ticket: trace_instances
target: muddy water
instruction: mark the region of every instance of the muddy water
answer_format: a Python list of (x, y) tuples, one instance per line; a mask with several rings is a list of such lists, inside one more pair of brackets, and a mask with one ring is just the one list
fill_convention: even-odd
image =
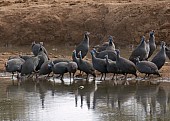
[[(12, 81), (9, 76), (4, 76), (4, 74), (1, 74), (0, 83), (0, 120), (9, 121), (72, 121), (114, 121), (118, 120), (125, 121), (129, 120), (133, 121), (140, 120), (170, 120), (170, 93), (169, 95), (170, 89), (169, 88), (170, 84), (161, 82), (162, 83), (148, 84), (144, 79), (140, 84), (136, 85), (132, 83), (125, 86), (120, 84), (115, 86), (112, 81), (109, 80), (110, 77), (107, 77), (107, 81), (103, 82), (97, 80), (93, 81), (91, 80), (88, 82), (79, 78), (74, 82), (70, 82), (67, 76), (64, 79), (64, 83), (57, 79), (54, 80), (50, 79), (31, 79), (23, 80), (18, 82), (17, 80)], [(61, 48), (49, 47), (49, 52), (53, 54), (63, 54), (63, 58), (66, 55), (71, 55), (72, 47), (65, 48)], [(17, 52), (29, 53), (29, 46), (27, 49), (19, 48), (12, 48)], [(128, 57), (130, 50), (122, 50), (121, 54)], [(133, 79), (129, 78), (130, 81), (134, 81)], [(138, 79), (140, 82), (141, 80), (139, 77)], [(159, 81), (158, 79), (153, 81)], [(11, 49), (8, 50), (10, 53)], [(90, 57), (90, 54), (87, 56)]]
[(77, 80), (73, 83), (70, 83), (69, 79), (65, 79), (65, 83), (61, 83), (60, 80), (51, 81), (49, 80), (24, 80), (20, 83), (16, 81), (12, 82), (12, 80), (8, 79), (0, 79), (0, 120), (11, 121), (15, 120), (30, 121), (56, 121), (76, 121), (80, 120), (85, 121), (98, 121), (131, 120), (165, 120), (170, 119), (170, 109), (170, 97), (169, 92), (170, 90), (166, 88), (167, 84), (166, 86), (161, 84), (149, 85), (145, 83), (142, 83), (137, 86), (135, 85), (130, 85), (126, 86), (120, 85), (114, 86), (112, 82), (106, 81), (107, 82), (93, 81)]

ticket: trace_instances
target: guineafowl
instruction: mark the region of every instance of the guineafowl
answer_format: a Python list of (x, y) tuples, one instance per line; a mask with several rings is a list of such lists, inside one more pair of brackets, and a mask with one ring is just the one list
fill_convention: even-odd
[[(49, 59), (47, 50), (46, 49), (43, 45), (44, 44), (39, 43), (35, 43), (35, 40), (32, 44), (32, 51), (35, 56), (36, 56), (40, 53), (38, 52), (42, 49), (42, 52), (43, 50), (46, 55), (47, 55), (48, 59)], [(41, 49), (40, 49), (40, 48), (41, 48)]]
[(147, 53), (146, 46), (145, 37), (143, 36), (139, 45), (134, 49), (129, 58), (129, 60), (135, 63), (136, 63), (135, 60), (136, 62), (135, 58), (140, 57), (140, 58), (138, 59), (143, 60), (147, 59)]
[(165, 52), (166, 50), (166, 55), (170, 60), (170, 47), (169, 49), (166, 45)]
[(92, 58), (92, 62), (94, 69), (100, 72), (101, 72), (102, 75), (100, 79), (101, 81), (103, 77), (103, 74), (105, 74), (104, 79), (105, 81), (106, 75), (107, 72), (108, 74), (106, 60), (105, 59), (97, 58), (95, 57), (95, 53), (93, 49), (91, 52)]
[(89, 48), (89, 35), (90, 33), (89, 32), (85, 32), (84, 35), (84, 37), (81, 43), (77, 46), (75, 50), (76, 50), (76, 55), (79, 59), (79, 55), (78, 54), (80, 50), (82, 53), (82, 58), (83, 58), (87, 55)]
[(101, 52), (99, 52), (95, 49), (93, 49), (95, 53), (96, 58), (99, 58), (104, 59), (107, 54), (108, 56), (108, 58), (113, 61), (116, 61), (116, 52), (111, 50), (105, 50)]
[(113, 37), (111, 36), (109, 36), (109, 43), (107, 47), (106, 46), (106, 50), (110, 50), (114, 51), (115, 50), (115, 46), (113, 42)]
[(95, 70), (93, 67), (93, 65), (89, 62), (85, 60), (82, 59), (81, 50), (79, 53), (80, 58), (79, 63), (79, 69), (87, 74), (86, 80), (88, 80), (88, 77), (90, 73), (94, 78), (96, 77)]
[(21, 76), (24, 76), (29, 75), (29, 76), (34, 72), (36, 72), (36, 70), (35, 70), (38, 65), (39, 61), (39, 57), (37, 55), (36, 57), (32, 57), (28, 59), (22, 64), (21, 69)]
[(108, 73), (113, 73), (114, 74), (112, 80), (114, 80), (114, 78), (115, 74), (119, 74), (118, 68), (117, 67), (116, 62), (108, 59), (108, 55), (106, 55), (105, 58), (106, 58), (107, 68)]
[(153, 29), (149, 34), (149, 45), (150, 49), (148, 57), (149, 59), (153, 53), (156, 49), (155, 38)]
[(49, 65), (48, 63), (48, 67), (51, 68), (53, 73), (55, 74), (59, 74), (59, 77), (61, 77), (60, 79), (63, 83), (63, 80), (64, 74), (68, 72), (67, 67), (68, 63), (66, 62), (61, 62), (54, 64), (52, 61)]
[(137, 72), (135, 64), (131, 61), (125, 58), (121, 57), (120, 58), (120, 54), (119, 50), (116, 50), (117, 54), (116, 61), (117, 68), (120, 69), (118, 70), (125, 74), (125, 80), (127, 78), (127, 74), (132, 74), (136, 76), (137, 78), (137, 75), (136, 70)]
[(40, 70), (41, 67), (44, 62), (48, 61), (48, 57), (44, 52), (41, 47), (38, 54), (39, 62), (36, 68), (36, 71)]
[(141, 73), (145, 73), (145, 75), (146, 73), (145, 78), (147, 74), (149, 77), (150, 74), (154, 74), (160, 76), (160, 74), (159, 74), (157, 66), (152, 62), (148, 61), (140, 61), (138, 56), (136, 59), (137, 63), (136, 61), (136, 66), (137, 70)]
[[(8, 72), (12, 73), (12, 78), (13, 80), (14, 73), (16, 72), (18, 72), (16, 73), (21, 72), (21, 68), (22, 64), (26, 61), (20, 58), (14, 58), (9, 60), (5, 63), (5, 70)], [(18, 76), (18, 75), (17, 74), (17, 76)]]
[(158, 68), (159, 71), (165, 63), (166, 59), (165, 45), (165, 42), (162, 41), (161, 44), (161, 48), (159, 52), (157, 52), (157, 53), (153, 58), (151, 61), (156, 64), (156, 65)]
[(49, 76), (52, 71), (52, 69), (48, 67), (48, 63), (49, 64), (53, 61), (49, 60), (45, 62), (41, 65), (39, 72), (39, 76), (42, 75), (48, 75), (47, 78)]
[(78, 66), (76, 62), (68, 62), (67, 69), (68, 73), (69, 71), (70, 79), (70, 83), (71, 81), (71, 75), (73, 72), (73, 79), (74, 81), (74, 76), (78, 68)]

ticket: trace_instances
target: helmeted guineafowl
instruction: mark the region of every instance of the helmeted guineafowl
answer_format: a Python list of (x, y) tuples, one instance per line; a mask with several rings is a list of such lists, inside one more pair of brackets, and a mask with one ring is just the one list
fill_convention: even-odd
[(48, 63), (48, 67), (51, 68), (53, 73), (55, 74), (59, 74), (60, 78), (61, 76), (60, 80), (63, 81), (64, 74), (68, 72), (67, 67), (68, 63), (66, 62), (61, 62), (54, 64), (52, 61), (49, 65)]
[(38, 65), (39, 61), (39, 57), (37, 55), (36, 57), (32, 57), (28, 59), (22, 64), (21, 69), (21, 76), (30, 75), (34, 72), (36, 72), (36, 70), (35, 70)]
[(104, 75), (104, 81), (106, 77), (106, 73), (108, 73), (107, 68), (106, 60), (105, 59), (97, 58), (95, 57), (95, 53), (93, 49), (91, 52), (92, 58), (92, 62), (94, 69), (100, 72), (101, 72), (102, 75), (100, 79), (101, 81), (103, 77), (103, 73)]
[(37, 56), (42, 48), (42, 52), (43, 50), (46, 55), (47, 55), (48, 59), (49, 59), (47, 50), (46, 49), (43, 45), (44, 44), (39, 43), (35, 43), (35, 40), (32, 44), (32, 51), (35, 56)]
[(81, 50), (79, 53), (80, 57), (79, 64), (79, 69), (87, 74), (86, 80), (88, 80), (89, 74), (90, 74), (95, 78), (96, 77), (95, 70), (93, 67), (93, 65), (89, 62), (85, 60), (82, 59)]
[(36, 67), (36, 71), (40, 70), (41, 67), (44, 62), (48, 61), (48, 57), (44, 52), (41, 47), (40, 50), (38, 54), (39, 60), (38, 66)]
[(125, 80), (127, 76), (127, 74), (132, 74), (136, 76), (137, 78), (137, 75), (136, 70), (137, 72), (135, 64), (131, 61), (125, 58), (121, 57), (120, 58), (120, 54), (119, 50), (116, 50), (117, 54), (116, 61), (117, 68), (120, 69), (118, 70), (125, 74)]
[(107, 47), (106, 46), (106, 50), (110, 50), (114, 51), (115, 50), (115, 46), (113, 42), (113, 37), (111, 36), (109, 36), (109, 43)]
[(166, 46), (165, 51), (166, 51), (166, 55), (170, 60), (170, 48)]
[(53, 61), (49, 60), (45, 62), (41, 65), (41, 67), (39, 71), (39, 76), (42, 75), (48, 75), (49, 76), (52, 71), (52, 69), (48, 67), (48, 63), (49, 64)]
[(108, 56), (108, 58), (113, 61), (116, 61), (116, 52), (111, 50), (106, 50), (99, 52), (95, 49), (93, 49), (95, 53), (95, 56), (98, 58), (104, 59), (107, 54)]
[(70, 83), (71, 81), (71, 75), (73, 72), (73, 79), (74, 81), (74, 76), (78, 68), (78, 66), (76, 62), (68, 62), (67, 69), (68, 73), (69, 71), (70, 79)]
[[(26, 61), (20, 58), (14, 58), (9, 60), (5, 63), (5, 70), (8, 72), (12, 73), (12, 78), (13, 80), (14, 73), (17, 72), (21, 72), (21, 68), (22, 64)], [(18, 75), (17, 74), (17, 76), (18, 76)]]
[(159, 71), (165, 63), (166, 59), (165, 45), (165, 42), (162, 41), (161, 44), (161, 48), (159, 52), (157, 52), (157, 53), (153, 58), (151, 61), (156, 64), (156, 65), (158, 68)]
[(119, 74), (119, 71), (116, 64), (116, 61), (113, 61), (108, 59), (108, 55), (106, 55), (105, 58), (106, 58), (107, 68), (108, 73), (113, 73), (114, 74), (112, 80), (114, 80), (114, 78), (115, 74)]
[(75, 50), (76, 50), (76, 55), (79, 59), (79, 55), (78, 54), (80, 50), (82, 53), (82, 58), (83, 58), (87, 55), (89, 48), (89, 35), (90, 33), (89, 32), (85, 32), (84, 35), (84, 37), (81, 43), (77, 46)]
[(129, 60), (135, 63), (136, 63), (135, 60), (136, 62), (135, 58), (140, 57), (140, 58), (138, 59), (143, 60), (147, 59), (147, 54), (148, 56), (147, 52), (146, 47), (145, 37), (143, 36), (139, 45), (134, 49), (129, 58)]
[(148, 57), (149, 59), (153, 53), (156, 49), (155, 38), (153, 29), (149, 34), (149, 43), (150, 49)]
[(138, 56), (136, 59), (137, 60), (136, 65), (137, 70), (141, 73), (145, 73), (146, 75), (144, 76), (148, 75), (149, 77), (150, 74), (154, 74), (160, 76), (160, 74), (159, 74), (157, 66), (152, 62), (148, 61), (140, 61)]

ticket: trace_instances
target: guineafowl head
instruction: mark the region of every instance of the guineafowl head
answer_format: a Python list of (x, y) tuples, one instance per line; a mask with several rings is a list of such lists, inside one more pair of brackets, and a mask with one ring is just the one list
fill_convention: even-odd
[(87, 31), (85, 31), (84, 36), (85, 39), (88, 39), (88, 35), (91, 33)]
[(145, 40), (145, 36), (142, 36), (141, 41), (142, 44)]
[(113, 45), (113, 37), (111, 36), (109, 36), (109, 45)]
[(51, 69), (52, 69), (52, 68), (54, 65), (53, 61), (52, 61), (48, 64), (48, 68)]
[(152, 37), (154, 36), (154, 30), (153, 30), (149, 33), (150, 37)]
[(165, 47), (165, 42), (163, 41), (161, 41), (161, 48), (165, 48), (166, 46)]
[(115, 50), (116, 54), (116, 55), (120, 55), (120, 53), (119, 49), (117, 49)]
[(91, 50), (91, 55), (94, 56), (95, 55), (95, 51), (93, 50)]
[(135, 63), (136, 64), (140, 63), (140, 56), (139, 56), (135, 58), (134, 57)]
[(80, 50), (78, 54), (79, 55), (82, 60), (82, 52)]

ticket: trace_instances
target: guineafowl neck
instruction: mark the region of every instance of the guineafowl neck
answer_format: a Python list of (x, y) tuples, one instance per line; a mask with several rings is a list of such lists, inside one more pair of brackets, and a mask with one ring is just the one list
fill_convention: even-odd
[(155, 42), (155, 38), (156, 37), (152, 36), (149, 38), (149, 42)]

